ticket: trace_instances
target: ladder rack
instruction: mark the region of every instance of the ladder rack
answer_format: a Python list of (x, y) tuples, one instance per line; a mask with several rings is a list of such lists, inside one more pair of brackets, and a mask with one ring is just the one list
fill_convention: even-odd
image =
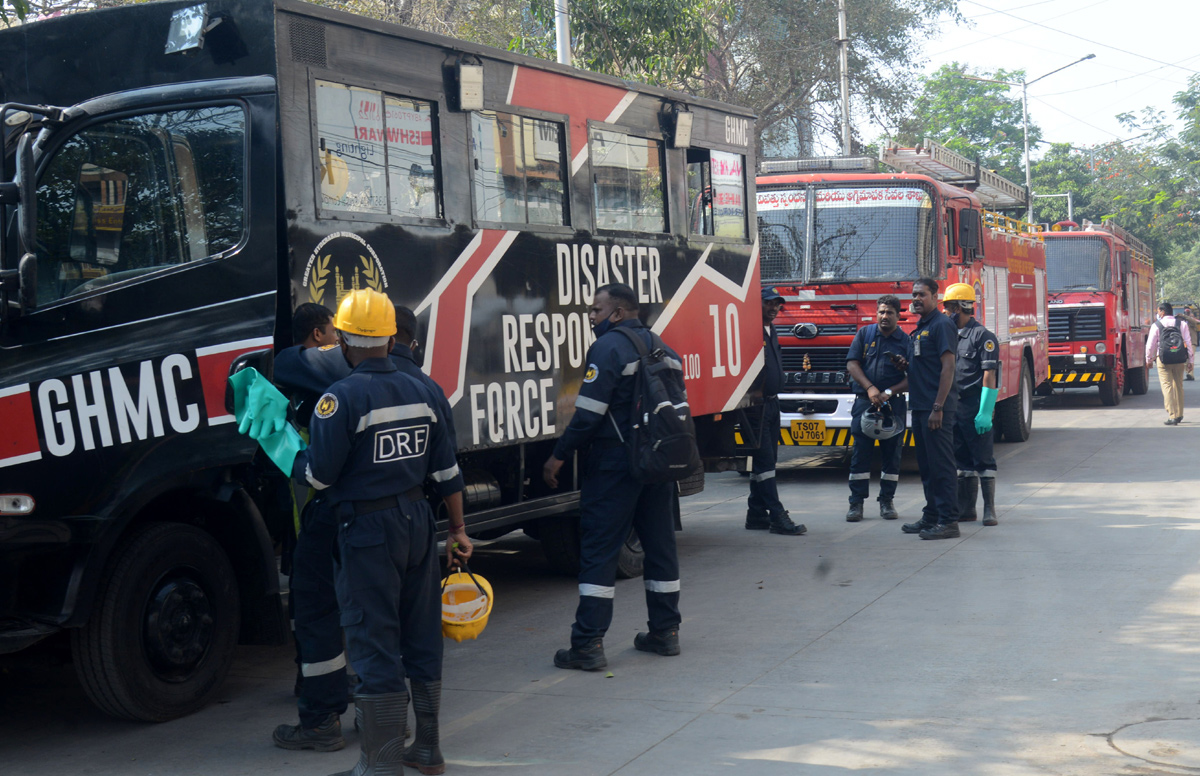
[(1142, 241), (1117, 224), (1109, 222), (1105, 222), (1098, 224), (1090, 224), (1087, 229), (1107, 231), (1125, 241), (1133, 253), (1135, 258), (1141, 261), (1152, 264), (1153, 260), (1150, 248)]
[(973, 191), (984, 206), (993, 209), (1026, 208), (1028, 201), (1027, 193), (1023, 187), (963, 156), (934, 142), (927, 141), (924, 147), (909, 148), (889, 147), (882, 154), (881, 161), (903, 172), (927, 175), (937, 180)]

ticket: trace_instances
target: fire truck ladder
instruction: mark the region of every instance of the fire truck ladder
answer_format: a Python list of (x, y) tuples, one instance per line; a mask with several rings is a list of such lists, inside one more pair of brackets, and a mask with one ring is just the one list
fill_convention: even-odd
[(1024, 187), (1006, 179), (995, 172), (937, 143), (927, 141), (924, 147), (909, 148), (889, 147), (882, 154), (881, 161), (903, 172), (926, 175), (940, 181), (973, 191), (984, 207), (994, 210), (1022, 208), (1027, 207), (1028, 197)]
[(1123, 240), (1129, 247), (1135, 260), (1148, 265), (1153, 266), (1153, 260), (1150, 248), (1142, 241), (1117, 224), (1110, 222), (1105, 222), (1098, 224), (1089, 224), (1087, 229), (1096, 229), (1106, 231)]

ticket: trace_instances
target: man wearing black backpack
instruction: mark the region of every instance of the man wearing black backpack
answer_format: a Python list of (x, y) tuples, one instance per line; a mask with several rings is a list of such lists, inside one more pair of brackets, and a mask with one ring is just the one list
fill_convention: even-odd
[(1194, 351), (1186, 321), (1175, 319), (1172, 304), (1164, 302), (1159, 305), (1158, 318), (1146, 342), (1146, 361), (1148, 365), (1158, 362), (1158, 373), (1166, 411), (1168, 416), (1165, 425), (1177, 425), (1182, 422), (1184, 407), (1183, 380), (1186, 367), (1194, 362)]
[(678, 625), (681, 621), (678, 605), (680, 586), (673, 517), (677, 488), (671, 480), (646, 484), (643, 472), (635, 471), (627, 441), (634, 433), (638, 378), (643, 360), (637, 346), (622, 332), (628, 330), (649, 350), (661, 348), (660, 363), (675, 371), (678, 392), (682, 392), (682, 365), (678, 355), (664, 344), (638, 319), (638, 297), (627, 284), (610, 284), (598, 288), (588, 314), (596, 340), (588, 350), (586, 371), (575, 404), (575, 414), (544, 465), (543, 478), (551, 488), (557, 488), (560, 469), (577, 452), (581, 453), (579, 601), (569, 649), (559, 649), (554, 658), (556, 667), (594, 671), (608, 667), (602, 640), (611, 623), (618, 555), (632, 528), (638, 535), (645, 555), (644, 571), (649, 631), (637, 634), (633, 645), (639, 650), (667, 656), (679, 655)]

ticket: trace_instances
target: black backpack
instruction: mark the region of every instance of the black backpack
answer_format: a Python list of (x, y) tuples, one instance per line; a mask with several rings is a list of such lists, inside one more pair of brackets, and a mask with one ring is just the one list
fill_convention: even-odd
[(651, 331), (651, 350), (647, 349), (640, 336), (622, 326), (613, 330), (622, 333), (633, 343), (639, 355), (639, 367), (636, 374), (631, 417), (632, 430), (628, 438), (622, 438), (629, 450), (632, 474), (644, 484), (678, 481), (700, 469), (701, 463), (680, 363), (670, 356), (660, 338)]
[(1187, 344), (1184, 340), (1178, 319), (1173, 326), (1164, 326), (1161, 320), (1155, 322), (1159, 330), (1158, 356), (1161, 362), (1165, 364), (1177, 364), (1186, 363), (1188, 359)]

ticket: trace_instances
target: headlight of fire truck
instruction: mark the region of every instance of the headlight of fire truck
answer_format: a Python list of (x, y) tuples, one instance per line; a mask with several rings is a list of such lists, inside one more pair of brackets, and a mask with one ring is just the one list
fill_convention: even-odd
[(1098, 353), (1105, 353), (1107, 349), (1106, 344), (1101, 342), (1095, 344), (1095, 351)]

